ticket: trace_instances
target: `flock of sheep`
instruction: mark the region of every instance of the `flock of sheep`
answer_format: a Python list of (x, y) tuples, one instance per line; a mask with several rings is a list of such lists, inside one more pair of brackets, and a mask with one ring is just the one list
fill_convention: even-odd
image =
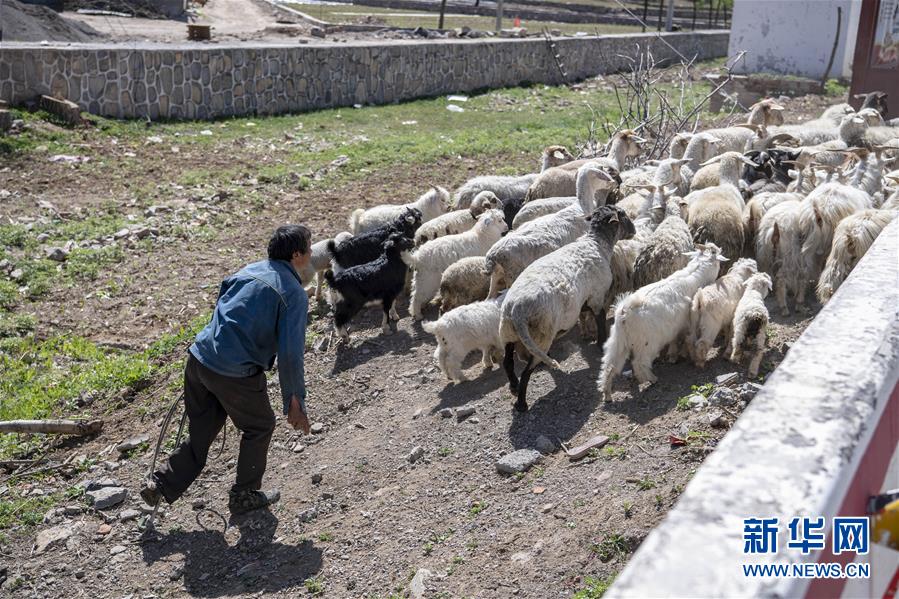
[[(604, 347), (598, 385), (605, 399), (610, 401), (613, 381), (629, 359), (638, 382), (656, 382), (651, 366), (663, 351), (671, 362), (685, 356), (702, 367), (721, 332), (725, 347), (717, 354), (738, 362), (749, 353), (748, 375), (756, 377), (764, 349), (769, 315), (764, 300), (773, 289), (779, 311), (789, 315), (788, 293), (802, 310), (808, 285), (816, 282), (817, 298), (826, 303), (899, 208), (899, 170), (893, 170), (899, 157), (899, 121), (884, 122), (886, 95), (877, 91), (866, 96), (859, 111), (844, 103), (827, 108), (819, 118), (799, 124), (784, 124), (784, 107), (769, 98), (754, 104), (742, 124), (673, 136), (665, 160), (639, 162), (644, 141), (631, 129), (614, 134), (604, 156), (576, 159), (561, 145), (544, 149), (540, 172), (518, 176), (480, 176), (467, 181), (452, 197), (445, 189), (435, 186), (413, 203), (354, 210), (350, 218), (350, 231), (313, 245), (310, 266), (300, 276), (307, 285), (316, 277), (315, 295), (322, 299), (322, 277), (328, 282), (336, 332), (346, 341), (348, 322), (368, 304), (382, 304), (384, 333), (396, 327), (396, 299), (411, 283), (410, 314), (419, 321), (427, 305), (439, 295), (441, 317), (422, 326), (438, 340), (435, 358), (444, 374), (455, 383), (464, 380), (461, 366), (468, 353), (480, 349), (485, 369), (502, 360), (518, 410), (526, 410), (527, 382), (536, 366), (560, 367), (547, 353), (556, 337), (577, 325)], [(515, 353), (527, 363), (519, 378), (515, 371)]]

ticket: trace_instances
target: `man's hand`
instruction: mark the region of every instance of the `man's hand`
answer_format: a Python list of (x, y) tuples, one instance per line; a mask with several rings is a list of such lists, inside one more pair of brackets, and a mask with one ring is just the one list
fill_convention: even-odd
[(300, 430), (305, 434), (310, 434), (310, 424), (306, 414), (301, 408), (298, 398), (294, 395), (291, 399), (288, 410), (288, 423), (296, 430)]

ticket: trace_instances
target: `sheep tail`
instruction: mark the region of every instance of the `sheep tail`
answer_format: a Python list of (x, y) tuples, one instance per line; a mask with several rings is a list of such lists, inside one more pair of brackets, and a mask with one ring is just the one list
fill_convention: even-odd
[(423, 322), (422, 325), (423, 330), (428, 333), (434, 335), (438, 332), (438, 321), (430, 321), (426, 322)]
[(359, 233), (359, 229), (361, 228), (362, 220), (365, 210), (360, 208), (353, 211), (350, 217), (349, 222), (349, 227), (351, 232), (355, 235)]
[(747, 316), (746, 323), (744, 341), (754, 340), (757, 335), (766, 324), (764, 316), (760, 314), (755, 314)]
[(485, 265), (483, 270), (483, 274), (489, 277), (493, 272), (496, 266), (495, 261), (489, 257), (485, 257)]
[(558, 362), (547, 355), (536, 343), (531, 336), (526, 322), (524, 322), (513, 313), (509, 319), (515, 332), (526, 349), (540, 362), (544, 362), (548, 367), (557, 369), (561, 368)]
[(333, 258), (336, 258), (336, 248), (337, 244), (336, 244), (335, 240), (331, 239), (327, 242), (326, 246), (328, 254)]
[(329, 270), (325, 271), (324, 275), (325, 279), (329, 286), (333, 288), (334, 286), (335, 277), (333, 271), (329, 269)]

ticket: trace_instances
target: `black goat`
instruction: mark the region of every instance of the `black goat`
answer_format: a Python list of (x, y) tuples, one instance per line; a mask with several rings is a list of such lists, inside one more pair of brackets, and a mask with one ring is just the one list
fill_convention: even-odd
[(859, 109), (859, 111), (866, 108), (875, 108), (885, 119), (888, 112), (887, 100), (888, 94), (881, 91), (873, 91), (865, 94), (856, 94), (852, 97), (856, 99), (862, 99), (863, 101)]
[(414, 248), (414, 240), (400, 232), (393, 232), (383, 246), (381, 255), (373, 261), (364, 264), (353, 266), (335, 274), (332, 270), (325, 273), (325, 277), (332, 292), (332, 300), (334, 304), (334, 327), (343, 340), (350, 339), (345, 326), (369, 302), (381, 302), (383, 310), (382, 331), (387, 335), (396, 325), (391, 323), (390, 313), (396, 298), (402, 291), (406, 282), (407, 267), (405, 254)]
[(338, 245), (332, 240), (328, 242), (327, 247), (334, 270), (338, 271), (374, 261), (382, 254), (384, 245), (388, 238), (392, 235), (398, 233), (410, 239), (414, 238), (416, 232), (421, 225), (422, 217), (421, 211), (415, 208), (407, 208), (405, 212), (392, 223), (354, 236)]

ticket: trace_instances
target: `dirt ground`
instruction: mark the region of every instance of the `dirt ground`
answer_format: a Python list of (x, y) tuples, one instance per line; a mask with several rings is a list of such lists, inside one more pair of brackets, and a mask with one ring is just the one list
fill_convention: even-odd
[[(229, 520), (226, 503), (238, 446), (236, 430), (230, 425), (222, 455), (215, 442), (206, 471), (181, 501), (165, 508), (155, 535), (142, 532), (136, 521), (117, 517), (122, 510), (141, 508), (137, 492), (152, 455), (152, 446), (121, 458), (113, 446), (124, 439), (145, 433), (155, 442), (166, 407), (164, 390), (177, 388), (179, 371), (93, 411), (107, 420), (101, 436), (51, 446), (49, 457), (93, 464), (84, 473), (66, 469), (20, 485), (38, 495), (88, 480), (110, 477), (129, 489), (128, 499), (113, 509), (97, 512), (76, 499), (65, 503), (36, 528), (13, 529), (0, 544), (6, 595), (53, 597), (160, 597), (283, 596), (370, 597), (409, 596), (412, 576), (426, 568), (426, 597), (567, 597), (585, 585), (585, 577), (612, 577), (674, 503), (695, 471), (750, 399), (680, 411), (677, 400), (728, 372), (740, 373), (728, 386), (737, 392), (747, 380), (744, 369), (716, 357), (702, 371), (687, 363), (656, 363), (657, 385), (642, 390), (626, 375), (616, 382), (613, 402), (602, 403), (595, 387), (602, 350), (572, 331), (556, 341), (549, 353), (563, 365), (560, 371), (537, 370), (531, 381), (527, 414), (514, 412), (503, 372), (496, 370), (459, 385), (448, 384), (433, 363), (434, 340), (409, 318), (403, 299), (398, 333), (381, 335), (379, 310), (368, 310), (352, 324), (350, 345), (331, 344), (306, 353), (309, 416), (323, 431), (303, 438), (280, 417), (270, 453), (265, 485), (282, 489), (282, 499), (270, 512)], [(145, 211), (129, 190), (154, 182), (153, 205), (170, 207), (148, 221), (161, 231), (153, 243), (126, 247), (125, 258), (105, 277), (80, 289), (59, 289), (23, 309), (37, 316), (39, 336), (72, 332), (104, 345), (137, 349), (211, 309), (220, 279), (262, 255), (269, 231), (285, 221), (305, 221), (319, 238), (342, 231), (351, 208), (417, 197), (425, 180), (453, 186), (502, 164), (528, 170), (534, 157), (494, 156), (377, 172), (330, 189), (303, 190), (249, 179), (259, 155), (236, 148), (193, 154), (188, 147), (175, 162), (157, 145), (123, 147), (88, 131), (82, 140), (96, 159), (129, 150), (138, 154), (128, 173), (93, 169), (86, 175), (81, 165), (49, 163), (31, 156), (12, 158), (0, 171), (0, 189), (10, 192), (0, 205), (2, 219), (25, 222), (49, 209), (90, 213), (103, 200), (114, 200), (123, 216)], [(253, 211), (215, 188), (171, 186), (181, 171), (201, 161), (245, 164), (248, 178), (240, 184), (255, 187), (267, 200)], [(575, 446), (600, 433), (612, 439), (606, 447), (580, 461), (571, 461), (559, 450), (548, 454), (523, 476), (499, 475), (494, 463), (507, 452), (535, 447), (538, 436)], [(774, 308), (763, 372), (775, 367), (814, 314), (783, 317)], [(218, 218), (214, 237), (184, 243), (168, 233), (176, 224)], [(310, 334), (315, 346), (331, 332), (327, 307), (312, 303)], [(38, 533), (55, 526), (68, 529), (72, 536), (39, 555), (32, 551)], [(830, 99), (797, 99), (791, 107), (816, 115)], [(268, 376), (273, 405), (281, 405), (276, 375)], [(469, 376), (479, 374), (476, 356), (469, 357)], [(117, 283), (113, 297), (100, 292), (111, 280)], [(407, 456), (420, 446), (424, 456), (411, 463)], [(687, 446), (672, 446), (670, 434), (687, 440)], [(455, 409), (474, 408), (468, 417), (456, 417)]]

